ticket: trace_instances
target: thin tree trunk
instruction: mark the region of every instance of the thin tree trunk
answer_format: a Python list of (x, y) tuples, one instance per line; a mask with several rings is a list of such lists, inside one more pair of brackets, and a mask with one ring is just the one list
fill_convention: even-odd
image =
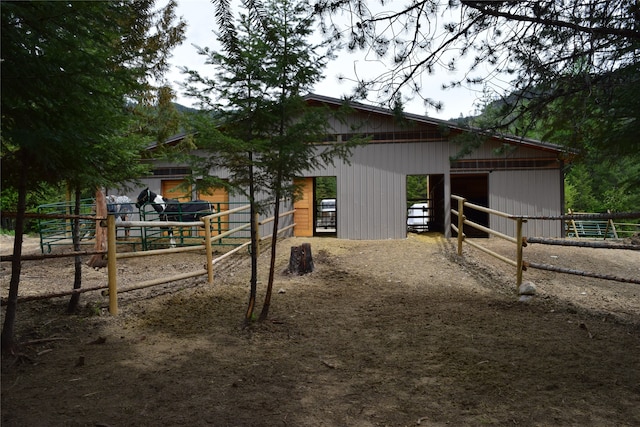
[(27, 168), (22, 166), (18, 188), (18, 194), (17, 213), (15, 227), (14, 243), (11, 275), (7, 305), (3, 327), (0, 340), (2, 351), (6, 353), (15, 354), (16, 352), (14, 337), (15, 324), (17, 313), (18, 294), (21, 271), (21, 266), (22, 244), (24, 232), (24, 227), (26, 207), (27, 177)]
[(255, 220), (257, 212), (255, 197), (255, 193), (253, 171), (253, 153), (249, 152), (249, 191), (251, 223), (250, 233), (251, 241), (251, 267), (250, 290), (249, 302), (245, 316), (245, 325), (252, 321), (257, 297), (257, 275), (258, 237), (258, 225)]
[(280, 192), (276, 191), (275, 197), (274, 217), (271, 244), (271, 253), (269, 274), (268, 283), (263, 306), (259, 319), (260, 321), (264, 321), (268, 316), (275, 274), (275, 265), (277, 241), (279, 222), (280, 200)]
[[(75, 199), (74, 214), (76, 217), (73, 221), (72, 235), (74, 251), (80, 251), (80, 220), (78, 217), (80, 214), (81, 193), (79, 188), (76, 188), (75, 193)], [(73, 289), (80, 289), (82, 285), (82, 258), (77, 255), (74, 258), (74, 280)], [(67, 313), (75, 313), (78, 307), (80, 298), (80, 293), (74, 293), (71, 297), (67, 309)]]

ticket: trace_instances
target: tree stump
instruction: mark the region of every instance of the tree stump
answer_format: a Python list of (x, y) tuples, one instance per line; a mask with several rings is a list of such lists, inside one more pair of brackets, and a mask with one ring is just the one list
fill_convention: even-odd
[(288, 271), (291, 274), (295, 273), (301, 275), (312, 272), (314, 268), (310, 243), (304, 243), (300, 246), (292, 246), (291, 249)]

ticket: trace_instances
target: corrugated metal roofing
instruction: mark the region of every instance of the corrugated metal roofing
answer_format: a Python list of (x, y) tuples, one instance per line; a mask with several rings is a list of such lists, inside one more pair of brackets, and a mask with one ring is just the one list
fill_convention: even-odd
[[(486, 136), (498, 139), (507, 143), (525, 146), (531, 146), (540, 149), (556, 152), (568, 152), (567, 148), (559, 145), (528, 138), (505, 134), (491, 134), (479, 128), (469, 127), (464, 127), (454, 122), (411, 113), (403, 113), (407, 119), (431, 125), (448, 127), (450, 129), (465, 132), (477, 132)], [(304, 97), (305, 100), (335, 105), (341, 105), (346, 102), (350, 106), (355, 109), (388, 116), (393, 116), (393, 112), (385, 108), (357, 102), (344, 100), (316, 94), (309, 94)]]

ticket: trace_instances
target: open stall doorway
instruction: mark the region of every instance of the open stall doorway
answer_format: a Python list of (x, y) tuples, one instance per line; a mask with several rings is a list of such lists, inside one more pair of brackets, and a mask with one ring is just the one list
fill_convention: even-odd
[(316, 209), (315, 212), (315, 230), (314, 235), (321, 236), (336, 236), (337, 232), (337, 212), (338, 207), (337, 200), (337, 179), (334, 175), (329, 177), (316, 177), (314, 180), (314, 197)]
[[(489, 207), (488, 202), (488, 174), (455, 174), (451, 176), (451, 194), (465, 198), (468, 202), (485, 207)], [(464, 211), (465, 218), (484, 227), (490, 227), (489, 218), (490, 214), (473, 209), (469, 209)], [(483, 231), (470, 226), (464, 226), (464, 233), (467, 237), (478, 238), (486, 238), (490, 235)], [(452, 200), (452, 206), (457, 206), (457, 202)], [(453, 232), (453, 237), (457, 236), (457, 232)], [(456, 221), (455, 216), (451, 221)]]
[(407, 232), (422, 233), (435, 231), (440, 232), (444, 232), (444, 175), (438, 174), (436, 175), (407, 175), (406, 190), (407, 194), (406, 219)]
[(337, 177), (302, 177), (295, 180), (296, 185), (300, 188), (300, 197), (295, 201), (294, 206), (295, 210), (294, 215), (294, 236), (299, 237), (326, 236), (334, 238), (337, 234), (338, 201), (337, 192)]

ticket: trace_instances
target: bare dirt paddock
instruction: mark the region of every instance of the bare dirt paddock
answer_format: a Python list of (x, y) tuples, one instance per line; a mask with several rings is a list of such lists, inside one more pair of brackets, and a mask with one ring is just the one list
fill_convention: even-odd
[[(468, 247), (460, 259), (455, 253), (455, 241), (435, 236), (410, 235), (406, 240), (378, 241), (348, 241), (325, 238), (283, 240), (279, 245), (276, 280), (269, 322), (241, 328), (248, 297), (249, 265), (246, 253), (223, 263), (216, 271), (215, 285), (209, 286), (203, 277), (120, 295), (120, 315), (114, 318), (106, 313), (107, 299), (96, 292), (81, 295), (82, 313), (64, 315), (68, 297), (19, 305), (17, 339), (26, 343), (22, 359), (2, 358), (2, 426), (417, 426), (507, 425), (526, 426), (640, 426), (640, 285), (531, 270), (524, 275), (538, 286), (538, 296), (526, 303), (519, 302), (515, 290), (515, 269)], [(640, 276), (640, 252), (532, 246), (525, 249), (525, 260), (634, 278)], [(185, 254), (118, 261), (120, 285), (204, 267), (203, 254)], [(72, 288), (73, 268), (69, 259), (25, 262), (21, 294)], [(291, 246), (311, 242), (316, 270), (303, 277), (284, 275)], [(84, 287), (106, 282), (106, 271), (84, 268)], [(514, 247), (491, 238), (483, 242), (512, 257)], [(261, 257), (259, 301), (265, 292), (267, 257)], [(2, 263), (2, 296), (7, 296), (9, 264)]]

